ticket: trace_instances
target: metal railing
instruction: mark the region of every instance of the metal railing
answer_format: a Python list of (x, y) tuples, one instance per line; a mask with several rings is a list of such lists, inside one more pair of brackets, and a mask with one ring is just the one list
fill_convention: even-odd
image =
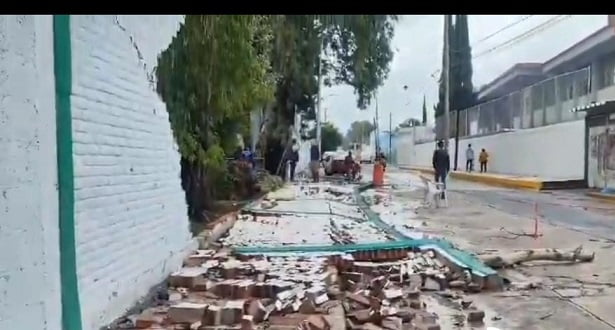
[[(539, 127), (583, 118), (584, 113), (573, 113), (569, 111), (576, 106), (588, 103), (588, 99), (584, 99), (590, 92), (590, 71), (588, 67), (577, 71), (570, 72), (547, 79), (499, 98), (482, 103), (470, 108), (459, 111), (451, 111), (450, 116), (450, 137), (456, 137), (456, 128), (457, 114), (459, 114), (459, 137), (467, 137), (486, 135), (516, 129), (523, 129)], [(438, 138), (443, 136), (444, 116), (436, 118), (436, 130)]]

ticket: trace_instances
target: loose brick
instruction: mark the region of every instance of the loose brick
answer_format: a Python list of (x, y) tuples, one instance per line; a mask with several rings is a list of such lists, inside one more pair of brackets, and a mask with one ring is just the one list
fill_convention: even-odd
[(418, 299), (420, 295), (420, 290), (415, 288), (416, 289), (410, 289), (406, 291), (406, 294), (407, 298), (412, 299)]
[(436, 280), (430, 277), (426, 277), (422, 289), (428, 291), (437, 291), (441, 290), (441, 284)]
[(464, 289), (466, 286), (466, 282), (461, 280), (454, 280), (449, 282), (449, 287), (451, 288)]
[(171, 274), (169, 278), (169, 285), (173, 287), (180, 287), (193, 288), (195, 284), (198, 277), (202, 277), (206, 272), (206, 268), (196, 267), (184, 267), (179, 271)]
[(311, 314), (316, 313), (316, 307), (314, 303), (311, 299), (304, 299), (300, 304), (298, 308), (299, 313), (306, 314)]
[(404, 323), (411, 322), (414, 318), (416, 314), (416, 311), (408, 308), (402, 308), (397, 311), (396, 316), (400, 317)]
[(467, 285), (467, 291), (473, 293), (480, 293), (481, 291), (481, 286), (478, 284), (473, 282)]
[(384, 329), (395, 330), (401, 330), (402, 328), (402, 319), (399, 317), (388, 316), (383, 319), (381, 325)]
[(302, 327), (307, 330), (329, 330), (331, 329), (330, 325), (326, 319), (321, 315), (310, 315), (306, 320), (301, 323)]
[(355, 302), (365, 306), (370, 306), (371, 303), (369, 298), (359, 294), (358, 294), (351, 293), (347, 295), (347, 298)]
[(439, 324), (435, 323), (428, 324), (422, 323), (418, 323), (414, 325), (414, 330), (440, 330), (441, 328)]
[(468, 322), (483, 322), (485, 315), (484, 311), (480, 310), (469, 310), (467, 318)]
[(413, 299), (409, 301), (409, 303), (410, 307), (414, 309), (421, 309), (422, 307), (422, 302), (420, 300), (416, 299)]
[(221, 314), (221, 306), (209, 305), (206, 309), (203, 317), (201, 322), (203, 327), (204, 326), (216, 326), (220, 324)]
[(181, 302), (176, 305), (174, 305), (169, 308), (168, 315), (171, 321), (175, 323), (189, 323), (191, 324), (196, 322), (202, 320), (206, 309), (208, 305), (206, 304), (202, 304), (186, 302)]
[(265, 317), (266, 313), (266, 310), (264, 306), (260, 300), (256, 299), (257, 300), (252, 300), (249, 304), (247, 311), (247, 314), (252, 316), (254, 321), (254, 322), (258, 323), (263, 321)]
[(385, 289), (383, 292), (385, 298), (390, 300), (393, 299), (397, 299), (402, 297), (403, 296), (403, 292), (401, 288), (392, 288), (390, 289)]
[(243, 314), (244, 306), (244, 300), (236, 300), (234, 301), (227, 301), (225, 305), (222, 308), (220, 312), (220, 324), (227, 325), (231, 325), (235, 324), (240, 323)]
[(309, 316), (309, 315), (293, 313), (295, 314), (279, 315), (273, 315), (269, 317), (268, 321), (270, 325), (279, 326), (289, 326), (296, 327), (303, 321)]
[(362, 326), (362, 329), (367, 330), (382, 330), (383, 328), (373, 323), (367, 323)]
[(422, 311), (418, 313), (415, 316), (418, 323), (431, 324), (436, 323), (437, 319), (437, 317), (435, 314), (427, 312), (428, 311)]
[(241, 330), (253, 330), (256, 328), (255, 326), (253, 317), (250, 315), (243, 315), (241, 321)]
[(152, 327), (158, 325), (162, 324), (164, 321), (164, 315), (154, 313), (151, 309), (147, 309), (136, 318), (135, 323), (135, 327), (138, 329), (144, 329)]
[(465, 298), (461, 300), (461, 305), (463, 309), (466, 309), (470, 307), (473, 301), (469, 299)]
[(362, 310), (356, 311), (348, 315), (348, 317), (354, 322), (352, 323), (361, 324), (366, 323), (371, 321), (373, 317), (374, 312), (370, 309), (366, 309)]

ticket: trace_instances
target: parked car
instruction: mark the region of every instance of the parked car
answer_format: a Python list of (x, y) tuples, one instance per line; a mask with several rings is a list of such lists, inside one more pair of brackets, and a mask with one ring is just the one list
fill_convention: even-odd
[[(349, 172), (345, 163), (345, 159), (348, 152), (342, 151), (328, 153), (323, 154), (324, 169), (325, 175), (329, 176), (331, 175), (340, 174), (344, 175)], [(359, 163), (355, 160), (352, 165), (353, 167), (352, 171), (355, 177), (360, 174), (360, 167)]]

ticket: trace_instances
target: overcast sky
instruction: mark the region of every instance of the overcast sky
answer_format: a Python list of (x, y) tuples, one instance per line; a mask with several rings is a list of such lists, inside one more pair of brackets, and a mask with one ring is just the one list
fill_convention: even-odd
[[(514, 39), (511, 43), (473, 60), (473, 86), (483, 86), (518, 62), (544, 62), (607, 24), (607, 15), (574, 15), (545, 26), (526, 38), (515, 38), (553, 18), (557, 15), (534, 15), (484, 41), (481, 40), (499, 30), (529, 15), (470, 15), (468, 21), (473, 56)], [(428, 122), (433, 123), (433, 105), (437, 102), (439, 70), (432, 78), (432, 74), (441, 68), (443, 39), (443, 15), (427, 15), (425, 16), (401, 16), (395, 27), (395, 34), (392, 47), (395, 53), (390, 69), (389, 77), (378, 92), (379, 117), (381, 130), (389, 129), (389, 113), (392, 113), (393, 127), (409, 117), (421, 118), (423, 95), (427, 96)], [(345, 134), (351, 123), (356, 120), (372, 120), (375, 113), (374, 101), (367, 110), (357, 110), (356, 99), (352, 89), (347, 86), (336, 86), (324, 89), (322, 107), (327, 111), (327, 119), (335, 124)], [(404, 85), (408, 86), (407, 90), (402, 89)]]

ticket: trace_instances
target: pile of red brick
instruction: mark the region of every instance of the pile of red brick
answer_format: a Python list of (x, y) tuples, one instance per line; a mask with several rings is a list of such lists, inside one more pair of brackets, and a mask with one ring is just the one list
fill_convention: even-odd
[[(298, 329), (306, 330), (379, 329), (399, 330), (406, 329), (439, 329), (437, 315), (425, 311), (425, 303), (421, 301), (421, 291), (439, 291), (447, 288), (455, 281), (461, 282), (466, 290), (472, 283), (458, 276), (453, 277), (451, 271), (436, 258), (433, 251), (423, 252), (391, 251), (370, 254), (371, 261), (358, 261), (351, 255), (266, 257), (233, 256), (228, 250), (198, 250), (185, 261), (185, 267), (169, 276), (167, 296), (158, 306), (150, 307), (135, 317), (121, 329), (188, 329), (199, 330), (228, 329), (246, 330), (259, 329), (287, 330)], [(471, 314), (475, 321), (482, 318), (479, 310), (472, 310)]]

